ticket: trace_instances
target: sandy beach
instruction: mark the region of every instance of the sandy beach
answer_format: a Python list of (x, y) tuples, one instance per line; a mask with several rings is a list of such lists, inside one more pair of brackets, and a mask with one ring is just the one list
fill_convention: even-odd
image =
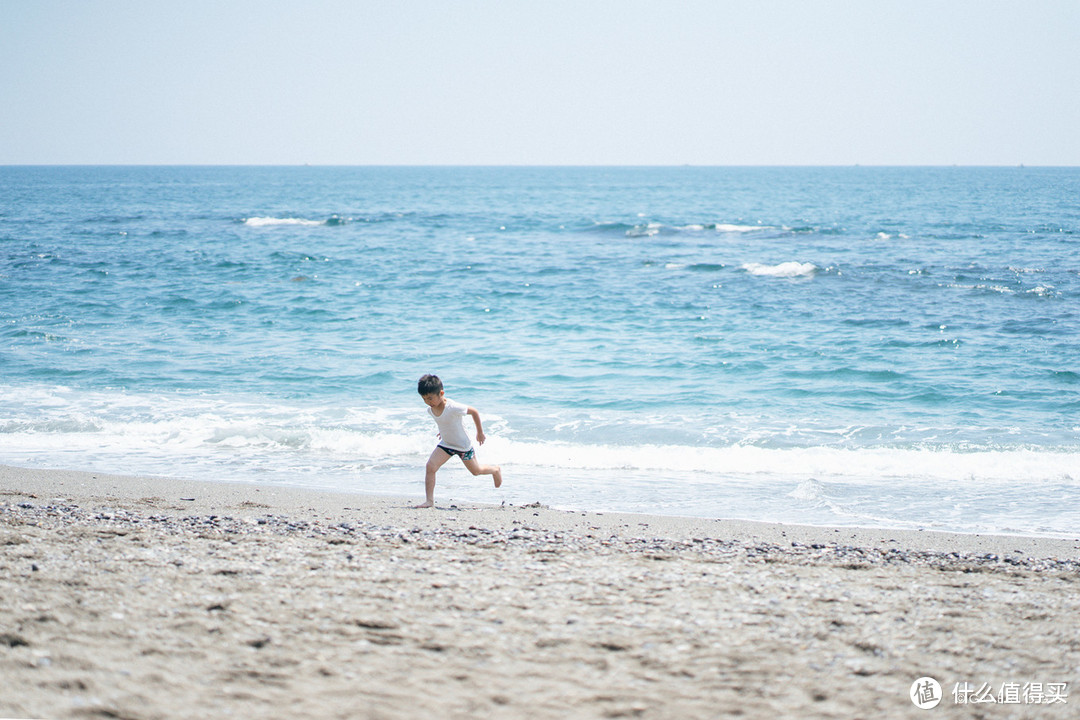
[[(0, 716), (12, 718), (296, 718), (756, 718), (1077, 717), (1080, 664), (1080, 540), (830, 528), (560, 511), (541, 506), (475, 506), (444, 499), (436, 510), (413, 510), (414, 498), (388, 498), (258, 486), (1, 467), (0, 480)], [(909, 696), (913, 682), (926, 675), (940, 682), (942, 702), (931, 710), (918, 709)]]

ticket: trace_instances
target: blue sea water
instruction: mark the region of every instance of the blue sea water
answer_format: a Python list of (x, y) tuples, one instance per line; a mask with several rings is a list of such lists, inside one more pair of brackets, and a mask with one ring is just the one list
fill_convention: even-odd
[(558, 507), (809, 523), (1073, 536), (1080, 521), (1080, 168), (537, 168), (3, 167), (0, 181), (0, 462), (422, 496), (423, 466), (437, 432), (415, 390), (417, 377), (431, 371), (443, 377), (449, 396), (480, 409), (488, 436), (479, 459), (503, 464), (507, 484), (497, 492), (453, 463), (439, 474), (441, 501), (540, 502)]

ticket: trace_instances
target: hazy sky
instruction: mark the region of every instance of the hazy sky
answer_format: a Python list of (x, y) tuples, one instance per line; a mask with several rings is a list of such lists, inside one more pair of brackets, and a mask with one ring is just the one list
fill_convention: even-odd
[(713, 1), (699, 0), (315, 0), (300, 2), (209, 0), (0, 0), (0, 163), (269, 164), (979, 164), (1080, 165), (1080, 2), (1076, 0), (985, 0)]

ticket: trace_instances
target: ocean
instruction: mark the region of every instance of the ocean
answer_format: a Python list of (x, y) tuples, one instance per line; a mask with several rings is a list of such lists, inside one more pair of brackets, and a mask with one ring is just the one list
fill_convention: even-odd
[(437, 433), (416, 390), (417, 378), (432, 371), (443, 379), (448, 396), (479, 409), (488, 438), (478, 458), (503, 465), (505, 485), (497, 491), (453, 461), (439, 473), (438, 502), (481, 502), (829, 525), (1075, 537), (1080, 516), (1080, 168), (963, 168), (1, 167), (0, 195), (0, 463), (195, 478), (423, 497), (423, 466)]

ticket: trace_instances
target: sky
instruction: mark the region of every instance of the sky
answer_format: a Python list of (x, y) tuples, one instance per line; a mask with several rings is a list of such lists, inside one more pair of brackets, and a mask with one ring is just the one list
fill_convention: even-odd
[(627, 165), (1080, 165), (1080, 3), (1075, 0), (734, 0), (260, 0), (0, 0), (0, 164)]

